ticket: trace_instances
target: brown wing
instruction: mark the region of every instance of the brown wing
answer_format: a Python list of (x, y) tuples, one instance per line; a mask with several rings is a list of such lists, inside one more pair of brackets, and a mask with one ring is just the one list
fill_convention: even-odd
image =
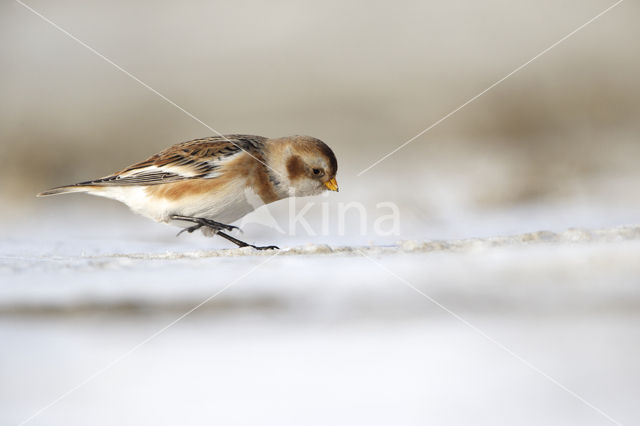
[(215, 136), (183, 142), (170, 147), (144, 161), (137, 163), (111, 175), (99, 179), (75, 184), (79, 186), (114, 186), (153, 185), (190, 179), (201, 178), (214, 178), (220, 175), (220, 167), (223, 161), (235, 155), (245, 152), (257, 158), (262, 158), (261, 151), (262, 145), (266, 138), (258, 136), (246, 135), (228, 135), (223, 137)]

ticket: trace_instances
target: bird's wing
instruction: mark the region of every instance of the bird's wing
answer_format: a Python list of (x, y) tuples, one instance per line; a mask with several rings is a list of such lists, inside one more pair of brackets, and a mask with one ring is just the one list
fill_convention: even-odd
[(223, 137), (217, 136), (194, 140), (177, 144), (141, 162), (137, 163), (111, 175), (91, 181), (79, 183), (73, 186), (120, 186), (153, 185), (198, 178), (214, 178), (221, 175), (223, 171), (221, 165), (235, 155), (246, 153), (254, 157), (259, 156), (261, 146), (266, 138), (246, 135), (228, 135)]

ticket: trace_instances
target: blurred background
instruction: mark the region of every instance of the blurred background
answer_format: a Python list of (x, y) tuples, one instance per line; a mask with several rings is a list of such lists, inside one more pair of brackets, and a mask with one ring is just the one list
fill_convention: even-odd
[[(220, 132), (274, 136), (305, 133), (325, 140), (340, 158), (340, 200), (394, 201), (402, 207), (405, 230), (428, 223), (436, 234), (454, 218), (472, 211), (477, 215), (522, 206), (559, 204), (556, 213), (539, 220), (553, 227), (559, 212), (588, 225), (604, 224), (612, 213), (595, 217), (604, 206), (621, 214), (613, 219), (628, 223), (638, 210), (640, 194), (634, 188), (639, 173), (640, 58), (636, 53), (638, 4), (628, 1), (576, 34), (361, 177), (356, 174), (582, 24), (611, 4), (598, 0), (576, 3), (561, 1), (460, 1), (442, 3), (407, 1), (391, 8), (386, 2), (190, 2), (185, 5), (151, 2), (31, 2), (31, 6)], [(177, 142), (209, 135), (210, 131), (15, 2), (2, 2), (2, 68), (0, 196), (13, 206), (1, 214), (22, 216), (58, 203), (112, 209), (113, 202), (83, 198), (36, 200), (33, 195), (45, 188), (109, 174)], [(452, 236), (473, 236), (473, 229), (450, 230)], [(564, 211), (578, 202), (593, 212)], [(504, 232), (517, 231), (511, 225)]]
[[(220, 132), (274, 136), (306, 133), (326, 141), (338, 155), (340, 193), (315, 201), (306, 218), (319, 230), (322, 202), (331, 203), (330, 233), (284, 235), (259, 224), (248, 224), (245, 236), (259, 243), (286, 246), (313, 243), (337, 245), (392, 244), (396, 241), (471, 238), (573, 228), (609, 228), (637, 223), (640, 210), (640, 78), (638, 3), (627, 0), (360, 177), (358, 173), (614, 3), (610, 1), (398, 1), (191, 1), (187, 2), (31, 0), (27, 4)], [(196, 235), (174, 238), (175, 231), (134, 215), (114, 201), (80, 195), (36, 200), (35, 194), (47, 188), (107, 175), (179, 141), (210, 135), (210, 131), (16, 2), (0, 2), (0, 178), (2, 273), (0, 396), (0, 422), (18, 423), (187, 309), (261, 262), (265, 258), (132, 259), (124, 255), (206, 250), (230, 245)], [(224, 294), (202, 314), (83, 389), (33, 420), (33, 424), (83, 424), (96, 413), (103, 424), (143, 421), (232, 424), (353, 422), (420, 424), (573, 423), (606, 425), (609, 419), (558, 388), (362, 258), (279, 257), (246, 282), (244, 292)], [(527, 248), (476, 253), (429, 253), (375, 257), (425, 291), (430, 290), (518, 352), (624, 424), (639, 420), (632, 396), (638, 395), (639, 313), (639, 246), (632, 241), (622, 246)], [(401, 214), (400, 234), (384, 237), (370, 233), (378, 202), (395, 202)], [(369, 212), (367, 232), (361, 233), (355, 211), (347, 217), (347, 236), (337, 236), (336, 204), (360, 201)], [(282, 201), (269, 210), (285, 230), (290, 207)]]

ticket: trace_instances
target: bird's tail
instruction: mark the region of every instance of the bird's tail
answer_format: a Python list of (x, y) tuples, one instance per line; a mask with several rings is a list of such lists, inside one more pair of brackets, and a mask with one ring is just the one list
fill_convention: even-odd
[(39, 193), (35, 196), (42, 197), (63, 194), (67, 193), (82, 192), (88, 192), (91, 190), (91, 186), (87, 185), (75, 184), (77, 185), (70, 185), (53, 188)]

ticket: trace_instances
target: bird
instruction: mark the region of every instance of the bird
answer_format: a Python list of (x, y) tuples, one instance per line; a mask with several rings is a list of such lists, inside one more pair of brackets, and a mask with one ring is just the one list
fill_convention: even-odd
[(312, 196), (327, 191), (339, 191), (336, 175), (338, 167), (335, 154), (327, 144), (315, 137), (298, 135), (276, 138), (239, 134), (206, 137), (178, 143), (146, 159), (105, 177), (53, 188), (36, 195), (40, 197), (79, 192), (113, 199), (124, 203), (133, 211), (157, 222), (175, 225), (190, 233), (200, 229), (207, 235), (217, 235), (241, 247), (251, 247), (258, 250), (279, 249), (275, 245), (259, 246), (246, 243), (225, 232), (240, 228), (230, 225), (258, 207), (293, 196)]

